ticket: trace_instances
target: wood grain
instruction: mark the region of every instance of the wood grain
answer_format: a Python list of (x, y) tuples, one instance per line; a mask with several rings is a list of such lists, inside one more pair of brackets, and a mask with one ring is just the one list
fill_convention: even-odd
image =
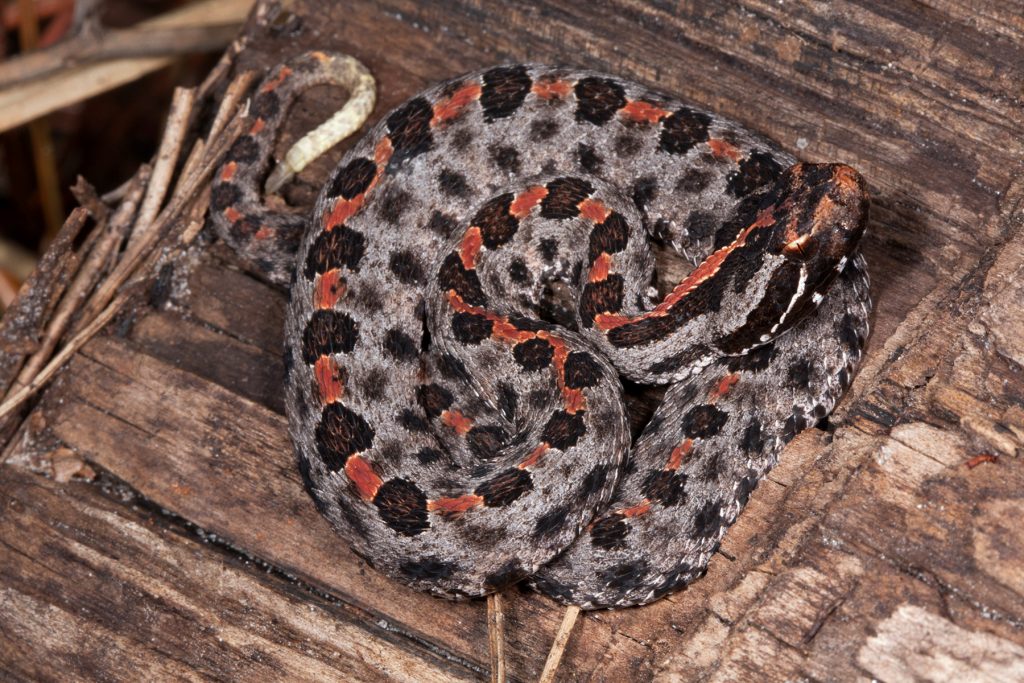
[[(877, 306), (866, 362), (827, 430), (809, 430), (792, 442), (714, 556), (706, 578), (646, 608), (583, 614), (569, 639), (557, 680), (963, 680), (1017, 680), (1024, 646), (1024, 501), (1024, 101), (1024, 1), (911, 0), (608, 2), (378, 2), (294, 3), (267, 26), (251, 18), (240, 68), (263, 67), (311, 46), (344, 49), (368, 64), (381, 86), (377, 117), (428, 84), (488, 64), (512, 61), (558, 62), (610, 71), (667, 90), (773, 137), (803, 159), (851, 162), (868, 178), (874, 200), (866, 248)], [(214, 246), (204, 256), (174, 264), (172, 297), (157, 310), (140, 308), (118, 329), (83, 348), (5, 449), (11, 460), (1, 470), (0, 553), (1, 644), (0, 671), (12, 678), (98, 677), (280, 677), (281, 670), (345, 679), (489, 678), (485, 603), (450, 603), (414, 593), (379, 576), (337, 542), (306, 496), (293, 466), (280, 397), (280, 351), (284, 294), (239, 269), (237, 261)], [(509, 679), (536, 680), (564, 611), (542, 597), (513, 590), (503, 595)], [(32, 472), (47, 471), (50, 451), (71, 449), (102, 474), (98, 482), (58, 486)], [(342, 97), (318, 88), (301, 98), (281, 139), (294, 139)], [(287, 195), (297, 205), (307, 204), (341, 149), (304, 171)]]

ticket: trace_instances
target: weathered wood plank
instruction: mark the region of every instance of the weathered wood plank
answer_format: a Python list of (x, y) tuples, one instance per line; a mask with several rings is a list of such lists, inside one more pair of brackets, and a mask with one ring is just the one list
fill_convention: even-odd
[[(378, 1), (295, 6), (298, 27), (255, 37), (243, 65), (262, 66), (309, 47), (338, 47), (365, 60), (382, 86), (378, 116), (431, 82), (502, 60), (565, 62), (635, 77), (748, 124), (807, 159), (842, 159), (867, 175), (875, 198), (867, 249), (878, 304), (867, 363), (834, 419), (835, 431), (810, 431), (794, 441), (727, 536), (703, 581), (647, 608), (585, 614), (569, 642), (562, 678), (703, 680), (961, 677), (1013, 680), (1024, 641), (1024, 578), (1019, 525), (1024, 437), (1024, 179), (1024, 1), (894, 0), (685, 2), (513, 3)], [(304, 495), (292, 465), (277, 388), (284, 293), (206, 258), (190, 272), (173, 312), (138, 311), (128, 339), (98, 339), (79, 356), (37, 412), (55, 435), (151, 501), (329, 596), (331, 607), (406, 662), (425, 661), (425, 676), (449, 666), (468, 677), (485, 673), (486, 645), (482, 604), (453, 604), (415, 594), (380, 577), (340, 545)], [(513, 591), (506, 602), (512, 677), (535, 679), (561, 614), (548, 601)], [(120, 657), (156, 677), (196, 675), (191, 660), (155, 657), (131, 635), (111, 630), (107, 664)], [(18, 611), (11, 642), (29, 644), (52, 604), (0, 573), (0, 590)], [(81, 671), (100, 656), (74, 649), (72, 631), (96, 619), (62, 613), (42, 642), (62, 666)], [(303, 131), (338, 93), (317, 89), (303, 98), (282, 139)], [(287, 196), (297, 204), (308, 203), (340, 148), (302, 174)], [(12, 677), (52, 670), (44, 660), (12, 658)], [(269, 585), (268, 605), (295, 598), (294, 584)], [(59, 494), (93, 508), (88, 487), (70, 487)], [(257, 583), (261, 569), (231, 566)], [(173, 650), (179, 633), (155, 640)], [(26, 430), (25, 452), (39, 448)]]
[[(3, 613), (0, 659), (17, 677), (57, 680), (137, 680), (141, 678), (206, 678), (375, 681), (384, 678), (412, 681), (476, 680), (477, 674), (422, 648), (396, 647), (396, 635), (336, 603), (285, 579), (256, 571), (169, 524), (159, 516), (108, 498), (97, 485), (79, 484), (62, 488), (11, 466), (0, 468), (0, 542), (5, 560), (0, 565), (0, 607)], [(35, 655), (26, 659), (19, 645)]]

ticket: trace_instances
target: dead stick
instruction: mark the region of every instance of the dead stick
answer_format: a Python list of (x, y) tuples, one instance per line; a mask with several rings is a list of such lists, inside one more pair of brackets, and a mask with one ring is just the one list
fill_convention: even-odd
[(230, 22), (202, 26), (148, 27), (110, 30), (98, 36), (78, 37), (39, 51), (12, 59), (0, 66), (0, 88), (11, 87), (23, 82), (44, 77), (63, 69), (114, 59), (164, 57), (210, 51), (225, 46), (238, 31), (238, 23)]
[(580, 611), (579, 606), (571, 605), (567, 609), (555, 638), (539, 679), (539, 683), (552, 683), (556, 672), (559, 666), (570, 635)]
[(110, 305), (60, 351), (56, 354), (37, 376), (28, 384), (16, 392), (0, 405), (0, 421), (19, 407), (22, 403), (33, 395), (49, 381), (70, 357), (96, 333), (114, 317), (128, 298), (128, 294), (121, 294)]
[(153, 171), (152, 177), (140, 209), (135, 231), (132, 236), (130, 243), (143, 238), (153, 223), (166, 194), (180, 154), (183, 141), (193, 107), (195, 93), (194, 89), (184, 88), (175, 88), (164, 136), (161, 141)]
[(167, 207), (160, 214), (141, 239), (130, 244), (124, 256), (109, 277), (100, 286), (87, 305), (83, 315), (85, 319), (91, 318), (111, 300), (116, 290), (132, 275), (165, 230), (177, 219), (192, 200), (199, 189), (209, 178), (222, 161), (223, 156), (242, 130), (242, 119), (236, 119), (215, 144), (209, 145), (207, 157), (202, 167), (193, 176), (183, 179)]
[[(49, 359), (59, 341), (67, 330), (74, 314), (85, 300), (104, 270), (111, 254), (120, 242), (124, 229), (123, 224), (133, 216), (142, 187), (141, 182), (108, 220), (104, 220), (96, 229), (101, 235), (86, 255), (71, 284), (67, 289), (48, 324), (39, 348), (25, 365), (15, 381), (15, 386), (26, 386), (37, 376), (44, 363)], [(140, 176), (148, 177), (148, 173), (140, 172)]]
[(487, 617), (489, 644), (491, 679), (491, 683), (505, 683), (507, 677), (505, 668), (504, 635), (504, 616), (501, 593), (493, 593), (487, 596)]

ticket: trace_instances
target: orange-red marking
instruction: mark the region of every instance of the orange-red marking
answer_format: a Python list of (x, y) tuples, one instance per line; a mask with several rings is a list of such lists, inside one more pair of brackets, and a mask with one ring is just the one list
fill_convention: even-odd
[(482, 245), (482, 236), (480, 228), (476, 226), (472, 226), (466, 232), (463, 238), (460, 248), (460, 257), (464, 268), (468, 270), (475, 268), (477, 256)]
[(455, 410), (446, 410), (441, 414), (442, 422), (456, 431), (460, 435), (464, 435), (473, 427), (473, 420), (467, 417), (459, 411)]
[(760, 212), (756, 220), (741, 232), (733, 242), (713, 253), (672, 290), (659, 305), (650, 311), (638, 316), (630, 316), (602, 313), (594, 317), (595, 326), (605, 331), (652, 317), (664, 316), (679, 301), (696, 287), (717, 273), (726, 257), (733, 251), (744, 244), (750, 233), (757, 229), (774, 224), (775, 220), (771, 206)]
[(374, 182), (378, 180), (382, 172), (383, 168), (389, 161), (394, 151), (389, 137), (385, 137), (380, 140), (375, 149), (374, 156), (374, 160), (378, 167), (378, 172)]
[(236, 209), (232, 206), (228, 206), (230, 207), (225, 208), (223, 212), (228, 221), (232, 223), (239, 220), (243, 218), (243, 214)]
[(365, 201), (366, 197), (366, 192), (349, 199), (345, 199), (341, 197), (336, 198), (324, 222), (324, 230), (328, 232), (341, 225), (361, 208)]
[(222, 166), (221, 176), (221, 180), (226, 182), (231, 180), (234, 176), (237, 170), (237, 162), (231, 161)]
[(268, 82), (261, 88), (261, 92), (268, 92), (273, 90), (279, 86), (292, 72), (291, 68), (284, 66), (282, 66), (277, 76), (274, 80)]
[(581, 389), (573, 389), (565, 385), (565, 364), (569, 354), (568, 346), (562, 339), (545, 331), (536, 332), (536, 337), (547, 340), (554, 347), (553, 362), (556, 372), (556, 381), (563, 397), (563, 406), (568, 414), (574, 414), (586, 408), (586, 399)]
[(329, 356), (320, 356), (316, 361), (314, 367), (314, 375), (318, 386), (321, 399), (325, 405), (338, 401), (344, 395), (344, 386), (341, 369), (333, 358)]
[(360, 456), (354, 455), (349, 457), (345, 465), (346, 474), (355, 487), (360, 497), (367, 501), (373, 500), (382, 484), (382, 480), (375, 472), (371, 464)]
[(510, 206), (509, 213), (516, 218), (523, 218), (538, 204), (547, 196), (548, 192), (547, 188), (543, 186), (535, 186), (527, 189), (518, 195), (514, 200)]
[(263, 118), (257, 118), (253, 123), (253, 124), (249, 131), (249, 135), (255, 135), (261, 132), (265, 127), (266, 123)]
[(674, 448), (670, 455), (670, 458), (664, 469), (671, 471), (677, 470), (686, 456), (692, 451), (693, 443), (692, 439), (688, 438)]
[(611, 210), (599, 200), (589, 198), (581, 201), (578, 205), (581, 215), (585, 218), (596, 224), (603, 223), (611, 213)]
[(647, 513), (651, 508), (651, 502), (645, 499), (642, 503), (628, 508), (617, 510), (616, 513), (625, 517), (636, 517)]
[(739, 373), (731, 373), (722, 377), (718, 384), (711, 393), (710, 397), (710, 401), (713, 402), (718, 399), (726, 396), (733, 387), (739, 380)]
[(721, 139), (710, 139), (706, 142), (711, 149), (713, 155), (717, 158), (722, 158), (726, 157), (737, 163), (741, 156), (739, 149), (727, 142)]
[(543, 99), (554, 99), (566, 97), (572, 91), (573, 87), (571, 83), (563, 80), (540, 80), (533, 84), (532, 90), (537, 96)]
[(263, 240), (270, 239), (274, 237), (276, 233), (271, 227), (263, 225), (254, 233), (253, 237), (257, 240)]
[(999, 459), (997, 455), (985, 453), (973, 457), (965, 463), (968, 468), (972, 469), (983, 463), (997, 463)]
[(659, 121), (671, 113), (650, 103), (638, 100), (628, 102), (621, 110), (622, 115), (631, 120), (637, 122), (653, 124)]
[(526, 459), (521, 462), (517, 467), (522, 470), (534, 466), (546, 452), (550, 447), (547, 442), (543, 442), (533, 450)]
[(484, 497), (474, 494), (467, 494), (453, 498), (441, 498), (436, 500), (428, 501), (427, 506), (428, 511), (435, 512), (444, 515), (460, 515), (468, 510), (483, 504)]
[(436, 103), (433, 108), (434, 114), (430, 125), (435, 126), (458, 116), (469, 103), (480, 97), (482, 86), (478, 83), (471, 83), (454, 92), (448, 99)]
[(602, 252), (596, 259), (589, 272), (588, 281), (592, 283), (603, 281), (607, 278), (612, 262), (612, 258), (607, 252)]
[(556, 371), (556, 380), (563, 397), (563, 404), (566, 411), (573, 414), (586, 408), (586, 399), (582, 390), (569, 388), (565, 384), (564, 366), (570, 350), (562, 339), (545, 331), (532, 332), (519, 329), (504, 317), (482, 308), (466, 304), (454, 290), (448, 290), (449, 305), (457, 312), (481, 315), (492, 322), (492, 330), (491, 337), (497, 340), (509, 342), (515, 344), (535, 338), (540, 338), (549, 342), (554, 349), (553, 360)]
[(341, 273), (340, 269), (335, 268), (316, 276), (313, 297), (314, 308), (321, 310), (333, 308), (347, 290), (347, 284)]

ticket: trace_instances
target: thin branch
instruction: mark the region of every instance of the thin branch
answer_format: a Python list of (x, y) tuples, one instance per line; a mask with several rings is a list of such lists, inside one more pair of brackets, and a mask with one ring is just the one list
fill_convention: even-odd
[(580, 611), (579, 606), (571, 605), (567, 609), (555, 638), (539, 679), (539, 683), (552, 683), (556, 672), (559, 666), (572, 630)]
[(487, 596), (487, 616), (491, 677), (491, 683), (503, 683), (507, 680), (504, 644), (505, 640), (504, 627), (504, 614), (501, 593), (493, 593)]
[(97, 332), (113, 318), (129, 298), (127, 294), (122, 294), (116, 299), (79, 334), (57, 353), (36, 377), (24, 387), (17, 391), (0, 405), (0, 421), (19, 407), (22, 403), (33, 395), (49, 381), (72, 355), (76, 352)]
[(143, 238), (153, 222), (165, 197), (177, 163), (194, 104), (194, 88), (176, 88), (173, 97), (164, 134), (161, 141), (151, 179), (140, 209), (136, 229), (132, 235), (129, 245)]

